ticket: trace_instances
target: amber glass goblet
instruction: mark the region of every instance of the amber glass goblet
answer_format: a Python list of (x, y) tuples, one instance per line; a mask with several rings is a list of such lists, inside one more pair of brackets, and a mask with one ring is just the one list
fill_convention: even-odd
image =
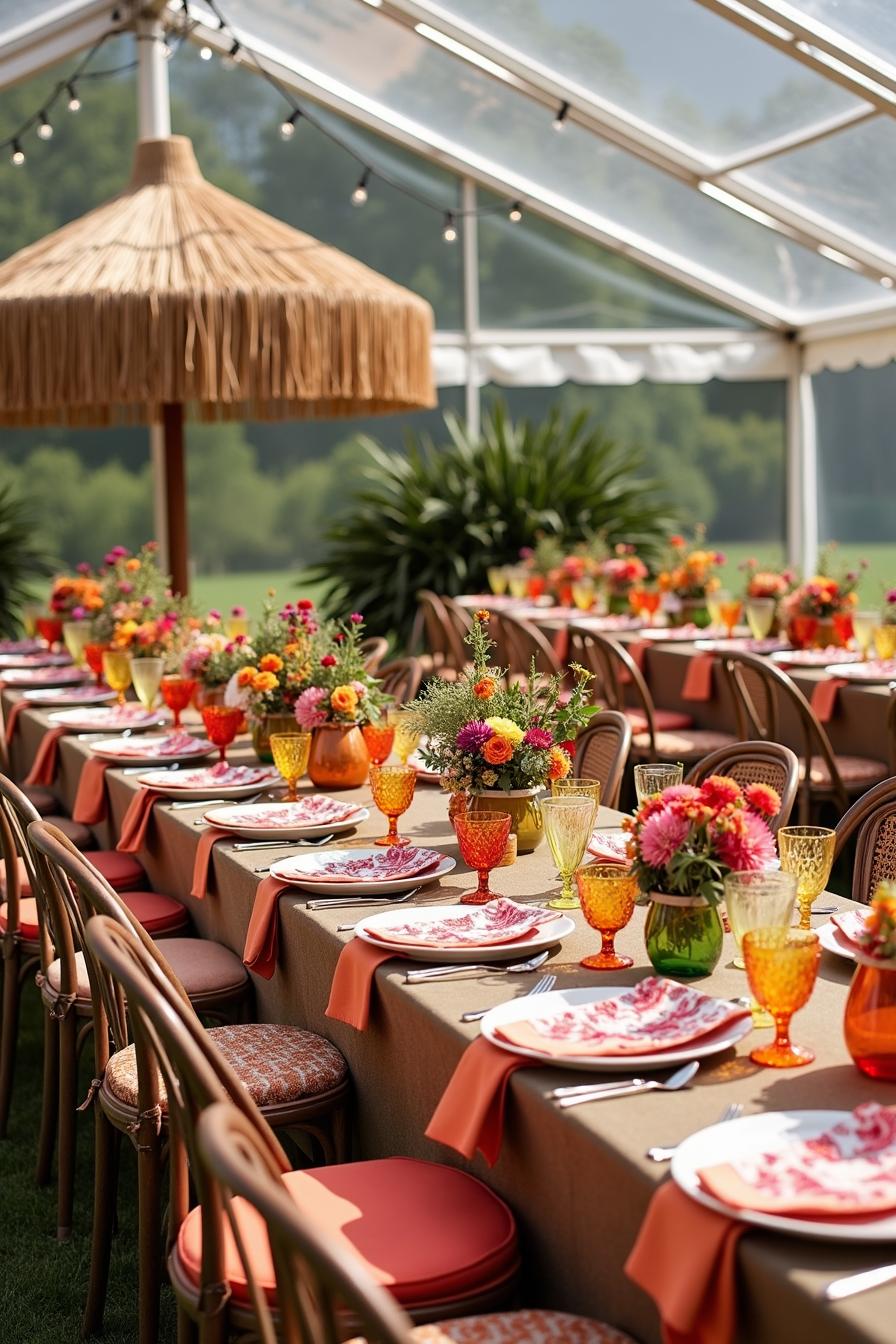
[(789, 1034), (791, 1018), (809, 999), (816, 979), (820, 957), (820, 946), (817, 934), (813, 931), (774, 927), (748, 930), (744, 935), (742, 944), (748, 979), (755, 999), (773, 1016), (775, 1027), (774, 1043), (753, 1050), (750, 1057), (756, 1063), (776, 1068), (798, 1067), (810, 1063), (816, 1057), (810, 1048), (792, 1045)]
[(592, 832), (597, 809), (594, 798), (589, 796), (564, 795), (547, 798), (540, 804), (545, 834), (561, 881), (561, 894), (548, 902), (549, 907), (561, 909), (576, 909), (579, 903), (573, 885), (573, 876), (583, 857)]
[(601, 952), (584, 957), (580, 963), (583, 967), (601, 970), (625, 969), (633, 965), (633, 958), (616, 953), (614, 943), (616, 933), (630, 922), (639, 888), (637, 879), (626, 869), (617, 864), (592, 863), (579, 868), (575, 875), (581, 907), (589, 925), (601, 934), (602, 942)]
[[(873, 641), (877, 657), (881, 660), (889, 660), (896, 657), (896, 625), (889, 625), (881, 624), (874, 627), (872, 634)], [(40, 621), (38, 625), (40, 630)]]
[(719, 602), (718, 607), (720, 617), (728, 638), (732, 638), (736, 627), (741, 619), (743, 612), (743, 603), (738, 599), (726, 599)]
[(367, 747), (370, 760), (373, 765), (383, 765), (391, 754), (395, 738), (395, 728), (385, 723), (365, 723), (362, 728), (362, 734)]
[(480, 905), (497, 898), (499, 894), (492, 891), (489, 886), (489, 877), (492, 869), (499, 865), (505, 853), (512, 819), (508, 812), (474, 810), (455, 815), (454, 824), (462, 858), (467, 865), (478, 872), (478, 885), (475, 891), (465, 893), (460, 899), (460, 903)]
[(307, 732), (295, 732), (297, 733), (271, 734), (269, 740), (274, 764), (287, 785), (286, 801), (297, 802), (297, 784), (307, 768), (311, 744), (311, 734)]
[(201, 714), (208, 738), (219, 750), (219, 762), (226, 762), (226, 749), (235, 739), (243, 722), (244, 714), (242, 708), (219, 705), (211, 705), (202, 707)]
[(834, 858), (835, 832), (830, 828), (814, 826), (788, 826), (780, 829), (777, 835), (781, 870), (795, 875), (797, 879), (797, 900), (800, 911), (800, 929), (809, 930), (812, 903), (824, 890), (830, 874)]
[(116, 692), (118, 706), (125, 705), (125, 692), (132, 682), (131, 655), (123, 650), (106, 649), (102, 655), (102, 670), (104, 679), (110, 688)]
[(90, 637), (90, 626), (86, 620), (78, 621), (70, 620), (63, 623), (63, 636), (66, 648), (75, 666), (82, 668), (85, 664), (85, 649)]
[(181, 727), (181, 714), (189, 705), (197, 685), (196, 680), (176, 675), (163, 676), (161, 683), (161, 694), (166, 705), (173, 713), (173, 727), (177, 732)]
[(378, 809), (388, 818), (389, 825), (387, 834), (374, 840), (374, 844), (381, 846), (402, 846), (411, 843), (407, 837), (399, 836), (397, 832), (397, 818), (409, 809), (413, 797), (417, 778), (415, 769), (409, 765), (387, 766), (371, 764), (369, 775), (373, 800)]

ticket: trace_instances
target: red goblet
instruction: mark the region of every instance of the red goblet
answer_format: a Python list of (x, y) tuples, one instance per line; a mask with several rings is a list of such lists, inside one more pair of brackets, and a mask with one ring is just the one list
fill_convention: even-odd
[(819, 620), (814, 616), (802, 614), (797, 614), (791, 619), (788, 633), (792, 644), (799, 649), (807, 649), (811, 647), (819, 627)]
[(161, 683), (161, 690), (163, 699), (167, 707), (173, 712), (173, 728), (178, 731), (181, 727), (181, 714), (189, 705), (196, 688), (196, 680), (176, 675), (163, 676)]
[(97, 687), (103, 686), (103, 654), (112, 647), (110, 643), (87, 643), (84, 648), (85, 660), (90, 670), (94, 675)]
[(459, 903), (481, 905), (498, 898), (498, 894), (489, 889), (489, 877), (491, 870), (500, 863), (506, 851), (512, 819), (509, 813), (489, 810), (472, 810), (465, 813), (458, 813), (454, 818), (454, 825), (463, 859), (468, 866), (478, 871), (478, 885), (475, 891), (464, 893)]
[(35, 625), (36, 631), (45, 641), (51, 651), (55, 650), (61, 643), (63, 636), (63, 618), (52, 615), (43, 615), (36, 618)]
[(544, 594), (547, 584), (546, 578), (542, 575), (534, 574), (529, 576), (527, 586), (528, 595), (532, 600), (536, 601)]
[(838, 612), (833, 615), (832, 619), (837, 643), (842, 647), (847, 648), (854, 636), (852, 612)]
[(243, 710), (238, 707), (213, 705), (204, 707), (201, 711), (203, 721), (209, 741), (219, 748), (219, 762), (226, 762), (226, 749), (236, 738), (243, 720)]

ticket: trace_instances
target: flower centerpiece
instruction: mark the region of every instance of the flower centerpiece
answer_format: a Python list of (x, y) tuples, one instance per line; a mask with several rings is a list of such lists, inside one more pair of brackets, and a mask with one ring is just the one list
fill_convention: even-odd
[(314, 733), (307, 773), (320, 788), (355, 788), (366, 780), (370, 757), (361, 730), (362, 724), (378, 720), (387, 698), (380, 689), (378, 680), (365, 669), (361, 645), (364, 635), (364, 617), (359, 613), (352, 613), (347, 620), (327, 623), (315, 644), (305, 686), (295, 703), (294, 718), (300, 729)]
[(600, 562), (598, 569), (607, 597), (607, 608), (610, 614), (624, 615), (630, 611), (629, 595), (633, 589), (647, 579), (649, 571), (644, 561), (638, 557), (634, 545), (619, 542), (614, 546), (612, 555)]
[(844, 1031), (847, 1048), (859, 1070), (873, 1078), (896, 1081), (896, 1041), (891, 1024), (896, 1013), (896, 882), (882, 882), (877, 887), (867, 914), (855, 940), (854, 953), (858, 965), (849, 991), (844, 1018)]
[(763, 569), (756, 557), (750, 557), (739, 566), (746, 576), (745, 597), (749, 599), (771, 599), (778, 602), (790, 593), (794, 585), (796, 576), (792, 570), (779, 571), (769, 568)]
[[(158, 562), (158, 543), (149, 540), (135, 555), (123, 546), (117, 546), (107, 553), (98, 575), (102, 600), (91, 618), (91, 634), (95, 643), (125, 649), (135, 642), (140, 625), (146, 625), (177, 605), (172, 593), (169, 577), (161, 572)], [(148, 636), (156, 634), (147, 630), (147, 646), (153, 642)]]
[(415, 728), (423, 735), (420, 754), (428, 768), (440, 774), (443, 788), (452, 795), (475, 796), (476, 806), (510, 811), (520, 853), (534, 849), (544, 836), (536, 796), (551, 780), (567, 777), (571, 769), (572, 740), (598, 708), (588, 703), (590, 673), (572, 664), (573, 690), (565, 695), (560, 677), (539, 677), (533, 664), (525, 684), (506, 685), (504, 672), (489, 663), (494, 646), (488, 632), (489, 611), (476, 611), (466, 642), (472, 651), (471, 666), (455, 682), (432, 680), (410, 707)]
[(227, 647), (239, 656), (240, 665), (233, 675), (231, 698), (242, 705), (250, 721), (255, 751), (261, 760), (272, 761), (270, 738), (272, 733), (295, 731), (295, 712), (297, 701), (310, 676), (319, 627), (313, 603), (307, 598), (295, 603), (288, 602), (278, 610), (270, 600), (265, 605), (258, 627), (250, 643), (245, 635), (236, 635)]
[(886, 591), (881, 612), (881, 624), (889, 626), (896, 626), (896, 588)]
[(709, 624), (710, 618), (706, 598), (720, 587), (720, 579), (716, 571), (726, 562), (726, 555), (705, 545), (705, 527), (701, 524), (695, 529), (693, 541), (689, 543), (683, 535), (674, 535), (669, 538), (669, 553), (666, 564), (657, 577), (662, 592), (677, 600), (682, 625), (690, 622), (703, 628)]
[(91, 637), (91, 619), (103, 604), (101, 585), (88, 563), (81, 562), (73, 575), (59, 575), (54, 578), (50, 594), (47, 614), (35, 616), (35, 628), (51, 646), (63, 638), (70, 654), (77, 664), (84, 664), (85, 648)]
[(211, 608), (202, 619), (193, 618), (188, 623), (188, 629), (179, 670), (183, 676), (196, 684), (195, 702), (200, 708), (202, 704), (223, 703), (228, 686), (240, 669), (250, 661), (253, 655), (247, 638), (244, 634), (228, 638), (223, 629), (221, 612)]
[(723, 931), (717, 908), (722, 896), (726, 873), (765, 868), (776, 856), (775, 842), (768, 821), (780, 808), (780, 796), (769, 786), (755, 782), (742, 790), (732, 778), (716, 775), (708, 777), (700, 787), (679, 784), (645, 800), (632, 818), (625, 818), (623, 825), (630, 835), (628, 850), (641, 892), (641, 903), (651, 903), (645, 929), (648, 956), (656, 969), (663, 974), (690, 977), (711, 973), (721, 954)]
[(799, 647), (825, 647), (846, 645), (852, 636), (852, 613), (858, 602), (857, 587), (868, 562), (861, 560), (857, 568), (845, 568), (835, 575), (830, 572), (836, 547), (832, 544), (823, 550), (819, 559), (818, 573), (799, 584), (784, 601), (783, 606), (788, 622), (788, 633), (792, 643)]
[(548, 590), (552, 574), (562, 565), (566, 549), (556, 536), (540, 533), (536, 535), (535, 545), (520, 548), (520, 563), (528, 575), (528, 596), (534, 600), (538, 599)]

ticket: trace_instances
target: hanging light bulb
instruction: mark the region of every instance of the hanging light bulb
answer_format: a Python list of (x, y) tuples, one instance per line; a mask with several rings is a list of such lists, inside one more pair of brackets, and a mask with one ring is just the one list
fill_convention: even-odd
[(46, 113), (43, 109), (40, 113), (40, 123), (37, 130), (37, 134), (39, 138), (45, 141), (53, 137), (53, 128), (47, 117)]
[(299, 109), (295, 109), (289, 117), (282, 122), (279, 129), (279, 133), (282, 139), (286, 141), (291, 139), (294, 135), (296, 127), (296, 123), (302, 114)]
[(444, 225), (442, 235), (445, 242), (452, 243), (457, 240), (457, 231), (453, 212), (446, 212), (444, 219)]
[(561, 132), (565, 129), (566, 120), (570, 109), (570, 105), (568, 101), (563, 101), (560, 106), (552, 124), (555, 131)]
[(24, 165), (26, 156), (17, 138), (13, 143), (11, 157), (12, 164), (16, 166)]
[(370, 169), (365, 169), (351, 195), (351, 204), (357, 207), (363, 206), (368, 201), (368, 193), (367, 186), (370, 175)]
[(200, 49), (199, 53), (200, 59), (207, 62), (211, 60), (213, 56), (212, 48), (207, 45), (203, 45)]
[(510, 221), (515, 223), (520, 221), (522, 218), (522, 211), (520, 202), (517, 201), (513, 203), (508, 212), (508, 217)]
[(241, 46), (238, 40), (234, 40), (233, 44), (229, 50), (222, 58), (222, 65), (227, 69), (232, 69), (236, 66)]
[(74, 84), (69, 82), (66, 86), (68, 97), (68, 108), (71, 113), (76, 113), (80, 110), (82, 105)]

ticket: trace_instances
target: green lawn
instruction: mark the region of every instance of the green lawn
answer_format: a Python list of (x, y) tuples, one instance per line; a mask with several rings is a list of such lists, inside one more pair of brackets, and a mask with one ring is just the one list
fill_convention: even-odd
[(301, 583), (296, 571), (285, 570), (206, 575), (199, 576), (192, 582), (191, 595), (200, 611), (216, 608), (226, 614), (235, 605), (244, 606), (251, 617), (260, 611), (272, 588), (280, 602), (294, 601), (304, 596), (318, 601), (322, 585)]
[[(837, 549), (833, 566), (835, 574), (850, 566), (857, 567), (862, 558), (869, 563), (859, 587), (860, 603), (871, 610), (882, 605), (884, 590), (896, 587), (896, 544), (875, 543), (863, 545), (849, 545)], [(754, 556), (762, 564), (770, 567), (781, 566), (784, 562), (783, 546), (772, 543), (734, 543), (714, 542), (728, 557), (723, 573), (724, 583), (735, 593), (743, 585), (743, 576), (738, 567), (746, 558)]]

